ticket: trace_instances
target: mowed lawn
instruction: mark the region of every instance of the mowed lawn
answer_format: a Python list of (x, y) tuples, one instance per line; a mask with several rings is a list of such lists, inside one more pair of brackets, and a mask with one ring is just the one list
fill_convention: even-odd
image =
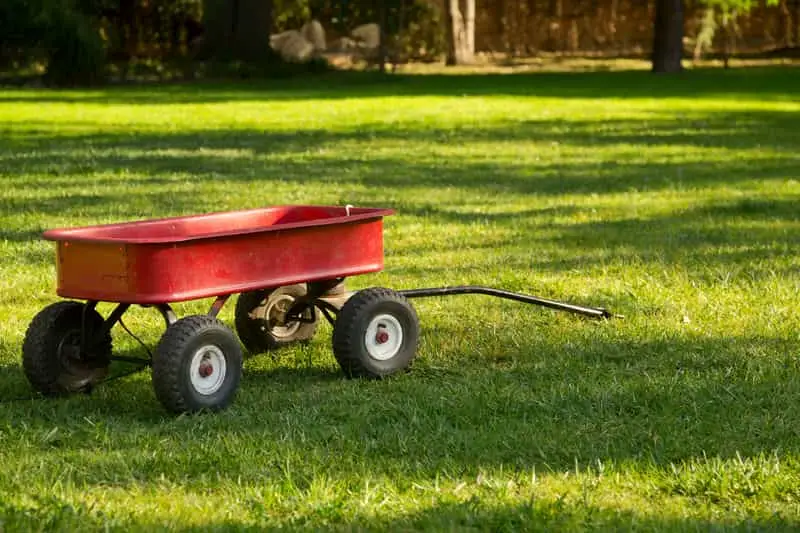
[[(0, 394), (5, 401), (32, 395), (19, 362), (26, 327), (37, 311), (56, 300), (53, 244), (39, 239), (43, 229), (290, 203), (392, 207), (398, 212), (385, 220), (385, 271), (348, 279), (349, 289), (384, 286), (396, 289), (478, 283), (610, 309), (626, 318), (598, 321), (482, 296), (415, 300), (423, 331), (413, 371), (384, 381), (345, 380), (332, 357), (329, 325), (325, 323), (311, 344), (247, 358), (240, 390), (231, 409), (215, 414), (172, 417), (156, 401), (148, 371), (104, 384), (88, 395), (0, 403), (0, 530), (305, 529), (459, 531), (586, 530), (792, 530), (800, 524), (800, 68), (692, 71), (672, 78), (641, 72), (319, 77), (268, 83), (175, 85), (76, 91), (2, 90), (0, 97)], [(128, 327), (153, 347), (163, 331), (162, 320), (154, 310), (136, 308), (125, 317)], [(143, 352), (124, 331), (114, 328), (115, 349), (133, 357)], [(181, 316), (206, 310), (210, 300), (176, 305)], [(220, 315), (233, 325), (232, 303)]]

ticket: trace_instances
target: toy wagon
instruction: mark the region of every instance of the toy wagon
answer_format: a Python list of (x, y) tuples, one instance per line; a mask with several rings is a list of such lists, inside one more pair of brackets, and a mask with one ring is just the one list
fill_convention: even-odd
[[(327, 206), (276, 206), (263, 208), (45, 231), (44, 238), (56, 242), (57, 294), (68, 299), (44, 307), (30, 323), (23, 345), (23, 369), (33, 388), (49, 396), (88, 390), (106, 377), (111, 361), (132, 359), (113, 355), (111, 330), (133, 304), (159, 310), (167, 325), (152, 358), (152, 380), (156, 396), (165, 408), (176, 413), (222, 409), (231, 403), (242, 375), (242, 344), (249, 352), (259, 353), (313, 337), (320, 314), (333, 325), (332, 352), (347, 377), (382, 378), (408, 368), (416, 354), (420, 327), (409, 298), (471, 293), (487, 294), (595, 317), (611, 317), (605, 309), (578, 306), (487, 287), (451, 287), (397, 291), (385, 288), (369, 288), (353, 293), (344, 290), (345, 277), (383, 270), (383, 218), (394, 213), (392, 209)], [(178, 319), (169, 303), (214, 297), (208, 313)], [(236, 293), (235, 333), (216, 317), (227, 300)], [(98, 302), (117, 303), (106, 319), (96, 309)]]

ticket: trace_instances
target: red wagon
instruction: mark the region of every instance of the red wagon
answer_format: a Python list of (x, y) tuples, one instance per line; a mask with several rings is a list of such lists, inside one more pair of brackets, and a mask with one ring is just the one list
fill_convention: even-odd
[[(132, 304), (156, 308), (168, 325), (151, 360), (155, 394), (166, 409), (177, 412), (224, 408), (233, 400), (242, 373), (242, 345), (253, 353), (276, 349), (289, 343), (310, 339), (314, 335), (320, 313), (333, 324), (333, 354), (348, 377), (385, 377), (407, 368), (415, 356), (419, 335), (419, 320), (408, 298), (477, 292), (597, 317), (612, 316), (604, 309), (583, 307), (485, 287), (452, 287), (398, 291), (374, 287), (353, 293), (345, 292), (343, 282), (346, 277), (383, 269), (383, 218), (394, 213), (389, 209), (324, 206), (277, 206), (265, 208), (45, 231), (44, 237), (57, 243), (58, 296), (71, 299), (46, 306), (32, 320), (23, 343), (23, 366), (28, 380), (40, 393), (58, 394), (87, 390), (105, 378), (112, 360), (131, 360), (112, 354), (111, 330)], [(177, 318), (169, 303), (215, 297), (207, 314)], [(236, 334), (216, 317), (232, 294), (238, 294), (235, 313)], [(95, 308), (100, 301), (118, 303), (106, 319)]]

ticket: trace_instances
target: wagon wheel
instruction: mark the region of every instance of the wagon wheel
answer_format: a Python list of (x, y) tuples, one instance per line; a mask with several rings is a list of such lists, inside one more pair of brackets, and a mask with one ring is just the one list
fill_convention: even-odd
[(228, 406), (235, 396), (242, 373), (242, 352), (233, 332), (216, 318), (206, 315), (194, 315), (179, 320), (167, 328), (159, 343), (153, 362), (152, 380), (156, 396), (165, 408), (174, 412), (193, 412), (205, 409), (220, 410)]
[(382, 378), (399, 372), (409, 367), (416, 353), (419, 336), (419, 322), (415, 310), (404, 296), (392, 290), (383, 288), (371, 288), (358, 292), (345, 303), (338, 315), (333, 332), (333, 351), (339, 365), (348, 377)]
[(250, 353), (260, 353), (271, 351), (295, 342), (311, 340), (317, 328), (317, 316), (313, 322), (286, 321), (285, 316), (296, 299), (306, 295), (306, 288), (302, 283), (270, 289), (246, 292), (238, 296), (235, 313), (235, 327), (240, 339)]
[[(99, 338), (95, 339), (93, 333), (101, 330), (105, 321), (96, 310), (87, 308), (84, 303), (72, 301), (62, 301), (50, 305), (41, 310), (32, 320), (27, 330), (23, 345), (23, 366), (26, 377), (35, 389), (46, 395), (57, 395), (87, 390), (104, 379), (108, 372), (112, 347), (111, 333), (107, 331)], [(85, 319), (85, 338), (93, 341), (85, 354), (81, 355), (81, 329)]]

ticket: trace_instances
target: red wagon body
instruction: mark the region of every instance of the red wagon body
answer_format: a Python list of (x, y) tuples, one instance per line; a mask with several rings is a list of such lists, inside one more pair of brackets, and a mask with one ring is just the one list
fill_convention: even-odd
[(275, 206), (259, 209), (216, 213), (46, 231), (43, 237), (57, 242), (58, 294), (63, 297), (100, 301), (146, 304), (173, 302), (237, 293), (256, 289), (344, 277), (378, 271), (383, 268), (383, 217), (394, 213), (389, 209), (312, 206)]

